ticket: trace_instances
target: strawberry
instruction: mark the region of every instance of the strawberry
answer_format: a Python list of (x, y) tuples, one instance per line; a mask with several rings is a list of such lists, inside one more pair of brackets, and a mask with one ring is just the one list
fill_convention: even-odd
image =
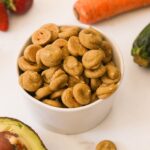
[(9, 26), (9, 22), (7, 10), (3, 2), (1, 1), (3, 0), (0, 0), (0, 30), (3, 31), (7, 31)]
[(27, 12), (31, 7), (33, 3), (33, 0), (4, 0), (5, 3), (8, 8), (16, 14), (23, 14)]

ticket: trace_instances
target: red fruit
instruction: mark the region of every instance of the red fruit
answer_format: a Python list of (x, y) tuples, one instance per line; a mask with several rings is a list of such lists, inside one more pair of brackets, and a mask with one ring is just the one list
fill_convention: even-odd
[(31, 7), (33, 3), (33, 0), (4, 0), (5, 3), (10, 10), (17, 14), (23, 14), (27, 12)]
[(0, 30), (3, 31), (7, 31), (9, 26), (9, 22), (7, 10), (3, 2), (1, 2), (1, 0), (0, 1)]

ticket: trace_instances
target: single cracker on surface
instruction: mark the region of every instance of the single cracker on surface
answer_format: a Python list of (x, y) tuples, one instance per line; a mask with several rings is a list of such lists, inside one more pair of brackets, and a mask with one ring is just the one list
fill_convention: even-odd
[(115, 145), (112, 141), (108, 140), (104, 140), (100, 142), (96, 145), (96, 150), (117, 150), (116, 146)]

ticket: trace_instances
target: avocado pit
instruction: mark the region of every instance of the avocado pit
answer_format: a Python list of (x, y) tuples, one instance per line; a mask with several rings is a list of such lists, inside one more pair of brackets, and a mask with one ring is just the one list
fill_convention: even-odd
[(8, 131), (3, 131), (5, 132), (0, 132), (0, 150), (27, 150), (26, 146), (22, 143), (18, 135)]

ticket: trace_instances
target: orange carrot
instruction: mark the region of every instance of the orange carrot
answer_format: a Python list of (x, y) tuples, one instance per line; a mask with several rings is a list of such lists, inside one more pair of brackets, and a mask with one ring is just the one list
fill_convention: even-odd
[(74, 7), (75, 13), (78, 19), (82, 22), (88, 24), (96, 23), (97, 22), (111, 17), (119, 14), (125, 12), (146, 6), (150, 5), (150, 0), (79, 0), (75, 3)]

